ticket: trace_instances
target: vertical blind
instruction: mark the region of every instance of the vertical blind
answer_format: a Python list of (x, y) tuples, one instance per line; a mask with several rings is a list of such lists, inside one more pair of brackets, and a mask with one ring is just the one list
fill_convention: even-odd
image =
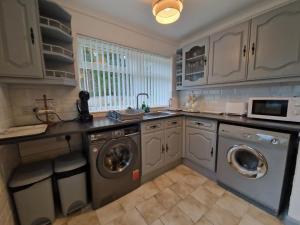
[(78, 37), (78, 63), (80, 78), (80, 88), (89, 92), (91, 97), (89, 103), (90, 112), (95, 112), (119, 109), (124, 109), (128, 107), (136, 107), (136, 97), (138, 93), (145, 92), (149, 94), (149, 100), (145, 96), (141, 96), (140, 103), (144, 101), (151, 107), (158, 107), (168, 105), (168, 101), (171, 96), (172, 80), (172, 63), (171, 58), (167, 58), (160, 56), (147, 53), (115, 44), (92, 38), (81, 36)]

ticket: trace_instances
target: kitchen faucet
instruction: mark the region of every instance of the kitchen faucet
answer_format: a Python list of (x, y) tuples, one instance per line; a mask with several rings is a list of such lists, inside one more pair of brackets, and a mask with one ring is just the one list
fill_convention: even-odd
[(136, 98), (137, 104), (136, 110), (137, 109), (139, 109), (139, 96), (143, 95), (147, 96), (148, 99), (149, 97), (148, 93), (139, 93)]

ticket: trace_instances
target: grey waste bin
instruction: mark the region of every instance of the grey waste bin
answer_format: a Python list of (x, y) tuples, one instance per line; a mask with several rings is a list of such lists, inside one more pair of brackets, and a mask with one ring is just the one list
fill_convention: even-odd
[(8, 186), (13, 196), (20, 224), (23, 225), (40, 225), (49, 224), (53, 222), (55, 218), (55, 213), (53, 195), (52, 182), (52, 178), (53, 170), (51, 161), (43, 161), (41, 162), (26, 164), (21, 166), (16, 169), (13, 174)]
[(87, 202), (87, 195), (86, 172), (86, 166), (87, 162), (86, 159), (81, 152), (74, 152), (69, 154), (61, 156), (55, 159), (54, 164), (55, 179), (57, 184), (62, 212), (65, 216), (86, 206)]

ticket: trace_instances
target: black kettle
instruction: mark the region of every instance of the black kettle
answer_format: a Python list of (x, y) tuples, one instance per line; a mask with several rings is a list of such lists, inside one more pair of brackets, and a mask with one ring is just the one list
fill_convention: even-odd
[(79, 95), (80, 100), (77, 100), (76, 105), (77, 105), (77, 109), (79, 113), (79, 118), (81, 122), (89, 122), (93, 120), (93, 114), (92, 116), (89, 112), (88, 101), (90, 97), (89, 92), (85, 91), (81, 91), (80, 90)]

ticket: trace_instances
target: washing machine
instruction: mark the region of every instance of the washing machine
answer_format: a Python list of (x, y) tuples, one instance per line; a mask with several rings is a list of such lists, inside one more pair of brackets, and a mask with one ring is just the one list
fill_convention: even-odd
[(218, 154), (217, 167), (217, 179), (220, 184), (240, 194), (275, 215), (279, 213), (282, 200), (282, 196), (285, 184), (285, 178), (289, 152), (289, 147), (291, 135), (286, 133), (282, 133), (225, 124), (221, 124), (219, 128)]
[(94, 209), (98, 208), (122, 196), (139, 187), (141, 183), (140, 175), (141, 165), (141, 155), (140, 132), (139, 125), (134, 125), (103, 132), (97, 132), (88, 134), (89, 148), (90, 176), (92, 193), (92, 205)]

